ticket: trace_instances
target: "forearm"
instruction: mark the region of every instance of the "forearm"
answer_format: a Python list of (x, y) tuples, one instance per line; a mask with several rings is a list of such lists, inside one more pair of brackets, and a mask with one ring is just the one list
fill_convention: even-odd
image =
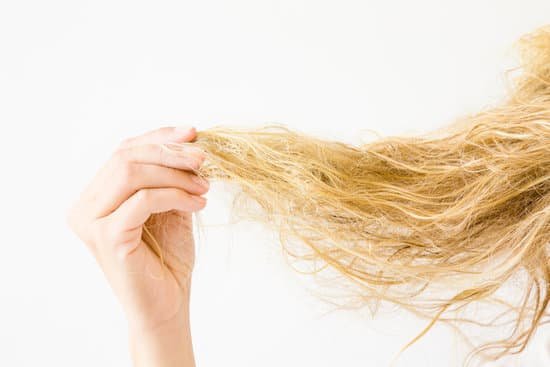
[(190, 327), (189, 312), (189, 303), (187, 297), (186, 302), (179, 313), (172, 319), (152, 329), (139, 327), (129, 324), (129, 334), (130, 352), (135, 367), (194, 367), (195, 365)]

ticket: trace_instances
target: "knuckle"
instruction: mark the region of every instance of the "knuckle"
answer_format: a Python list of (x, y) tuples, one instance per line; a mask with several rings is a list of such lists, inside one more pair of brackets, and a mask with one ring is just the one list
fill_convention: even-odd
[(155, 145), (154, 148), (156, 151), (157, 158), (160, 165), (167, 166), (169, 163), (169, 157), (167, 153), (167, 149), (161, 145), (159, 144), (157, 145)]
[(146, 189), (143, 189), (138, 191), (134, 194), (135, 196), (137, 201), (142, 204), (146, 204), (145, 205), (151, 201), (152, 193), (151, 191)]
[(130, 162), (126, 161), (119, 166), (118, 175), (126, 182), (132, 179), (137, 175), (137, 171), (138, 169), (136, 165)]
[(101, 235), (105, 232), (98, 228), (98, 224), (96, 221), (92, 221), (84, 223), (83, 224), (79, 220), (76, 224), (77, 228), (74, 229), (75, 232), (89, 250), (95, 255), (98, 244), (102, 243)]
[(90, 242), (90, 230), (91, 226), (89, 225), (91, 221), (88, 216), (85, 209), (83, 209), (81, 203), (75, 203), (66, 213), (65, 217), (68, 227), (82, 240), (87, 244), (91, 243)]
[(112, 220), (104, 220), (104, 221), (95, 225), (94, 230), (94, 236), (95, 242), (99, 248), (103, 248), (110, 247), (117, 243), (121, 241), (121, 231), (118, 225)]
[(114, 167), (119, 167), (122, 165), (126, 164), (127, 161), (128, 163), (128, 154), (126, 149), (119, 149), (114, 152), (111, 158), (111, 162)]
[(121, 150), (126, 148), (132, 144), (133, 140), (133, 138), (124, 138), (118, 145), (118, 150)]
[(106, 221), (98, 221), (98, 222), (91, 226), (92, 237), (95, 244), (102, 244), (107, 242), (108, 240), (109, 235), (108, 226), (106, 225)]
[(138, 174), (138, 166), (127, 159), (127, 154), (122, 151), (115, 153), (115, 154), (111, 162), (111, 174), (115, 185), (121, 187), (125, 187), (135, 179)]

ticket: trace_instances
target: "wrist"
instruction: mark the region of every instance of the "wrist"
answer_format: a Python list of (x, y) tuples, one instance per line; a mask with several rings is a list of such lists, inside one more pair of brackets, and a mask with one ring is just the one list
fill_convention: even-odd
[(183, 367), (191, 367), (195, 365), (194, 360), (188, 311), (182, 310), (183, 313), (154, 327), (145, 327), (141, 324), (129, 324), (129, 335), (131, 355), (136, 367), (170, 367), (174, 366)]
[(130, 303), (128, 307), (124, 307), (129, 331), (133, 334), (138, 333), (152, 334), (166, 331), (170, 331), (174, 328), (188, 327), (189, 323), (190, 291), (190, 284), (181, 284), (177, 286), (174, 286), (168, 297), (155, 297), (149, 296), (147, 302), (134, 301)]

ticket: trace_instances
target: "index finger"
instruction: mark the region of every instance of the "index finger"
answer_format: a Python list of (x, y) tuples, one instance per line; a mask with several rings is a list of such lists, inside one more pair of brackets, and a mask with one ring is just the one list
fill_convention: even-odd
[(120, 144), (119, 149), (126, 149), (141, 145), (152, 144), (177, 143), (180, 142), (192, 142), (196, 137), (196, 129), (191, 126), (183, 126), (181, 127), (164, 127), (148, 132), (144, 134), (126, 139)]

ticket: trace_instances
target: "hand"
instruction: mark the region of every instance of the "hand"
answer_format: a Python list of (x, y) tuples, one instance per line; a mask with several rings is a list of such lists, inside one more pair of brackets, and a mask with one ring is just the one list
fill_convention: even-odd
[(193, 173), (205, 160), (205, 153), (197, 147), (187, 146), (177, 152), (167, 149), (163, 144), (173, 142), (192, 142), (196, 136), (195, 129), (163, 128), (123, 142), (69, 211), (68, 220), (71, 227), (87, 245), (97, 260), (124, 309), (132, 334), (148, 335), (167, 328), (172, 331), (180, 327), (187, 327), (190, 282), (194, 261), (194, 246), (191, 213), (203, 209), (207, 200), (201, 196), (208, 191), (208, 183)]

